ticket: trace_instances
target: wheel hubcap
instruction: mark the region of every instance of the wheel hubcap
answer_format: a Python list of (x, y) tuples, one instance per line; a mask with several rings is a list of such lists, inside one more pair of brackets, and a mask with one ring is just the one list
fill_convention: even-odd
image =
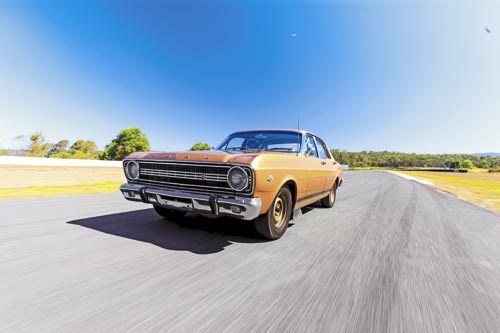
[(273, 214), (274, 224), (279, 228), (283, 225), (286, 217), (286, 203), (283, 197), (279, 196), (275, 201), (273, 209)]

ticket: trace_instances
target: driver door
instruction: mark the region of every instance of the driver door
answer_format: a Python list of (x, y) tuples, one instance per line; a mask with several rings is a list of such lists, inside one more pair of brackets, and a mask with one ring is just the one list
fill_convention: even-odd
[(320, 194), (323, 192), (325, 183), (325, 177), (323, 161), (319, 158), (318, 151), (315, 140), (311, 135), (307, 135), (305, 142), (305, 156), (307, 168), (308, 177), (307, 178), (307, 187), (306, 196), (311, 198)]

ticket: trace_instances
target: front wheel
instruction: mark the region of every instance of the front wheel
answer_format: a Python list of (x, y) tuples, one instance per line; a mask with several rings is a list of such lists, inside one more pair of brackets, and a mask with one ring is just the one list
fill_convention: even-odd
[(159, 206), (154, 206), (154, 208), (157, 214), (163, 217), (168, 220), (173, 221), (177, 221), (183, 217), (186, 213), (182, 211), (171, 209), (164, 208)]
[(322, 199), (321, 200), (321, 205), (326, 208), (331, 208), (334, 206), (336, 198), (336, 194), (337, 184), (336, 181), (332, 188), (329, 192), (327, 196)]
[(281, 188), (267, 213), (257, 218), (254, 223), (257, 232), (264, 237), (271, 240), (279, 239), (285, 232), (288, 226), (291, 217), (292, 209), (292, 196), (289, 188), (285, 186), (286, 187)]

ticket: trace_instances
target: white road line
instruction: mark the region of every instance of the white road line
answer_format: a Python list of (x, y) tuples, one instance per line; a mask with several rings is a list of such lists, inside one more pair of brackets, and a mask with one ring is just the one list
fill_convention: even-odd
[(385, 170), (385, 172), (391, 173), (406, 179), (410, 180), (423, 184), (427, 185), (434, 186), (433, 182), (432, 181), (419, 178), (418, 178), (404, 174), (393, 171), (391, 171)]

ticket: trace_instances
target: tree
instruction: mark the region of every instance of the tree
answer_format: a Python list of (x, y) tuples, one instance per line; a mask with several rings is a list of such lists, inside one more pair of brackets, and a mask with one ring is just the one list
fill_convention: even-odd
[(470, 160), (467, 159), (462, 162), (462, 168), (468, 169), (472, 169), (474, 166), (471, 160)]
[(37, 133), (33, 133), (30, 137), (30, 146), (29, 151), (26, 156), (43, 157), (47, 156), (47, 153), (50, 147), (50, 144), (45, 142), (45, 139), (42, 132), (35, 132)]
[(192, 151), (199, 151), (210, 150), (211, 148), (209, 144), (200, 142), (196, 142), (190, 149)]
[(70, 148), (70, 152), (71, 154), (74, 158), (83, 159), (94, 159), (98, 158), (97, 147), (94, 141), (90, 140), (84, 140), (80, 139), (76, 141), (75, 141)]
[(150, 147), (148, 137), (137, 127), (129, 127), (121, 130), (116, 137), (111, 143), (106, 146), (104, 150), (100, 156), (101, 159), (121, 160), (131, 153), (141, 151), (149, 151)]
[(52, 157), (56, 154), (58, 154), (62, 152), (66, 152), (68, 148), (69, 142), (68, 140), (64, 139), (62, 140), (51, 146), (47, 154), (48, 157)]

